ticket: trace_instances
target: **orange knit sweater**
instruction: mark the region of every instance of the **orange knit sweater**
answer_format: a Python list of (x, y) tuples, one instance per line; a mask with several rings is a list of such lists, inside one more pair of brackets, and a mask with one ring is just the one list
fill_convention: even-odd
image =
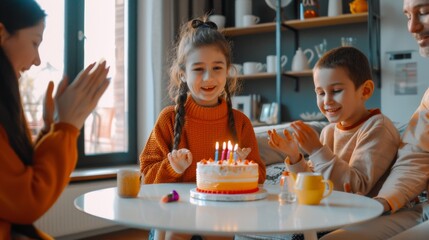
[[(185, 107), (185, 123), (178, 149), (186, 148), (191, 151), (193, 158), (193, 162), (187, 170), (182, 174), (175, 173), (168, 160), (167, 155), (171, 150), (173, 143), (173, 133), (175, 118), (174, 106), (169, 106), (162, 110), (151, 133), (144, 149), (140, 156), (140, 168), (145, 177), (145, 183), (189, 182), (196, 182), (196, 163), (202, 159), (215, 158), (215, 141), (221, 143), (233, 139), (228, 127), (227, 105), (224, 99), (217, 107), (204, 107), (197, 105), (191, 97), (188, 97)], [(246, 159), (252, 160), (259, 164), (259, 184), (265, 182), (266, 172), (265, 166), (260, 157), (256, 139), (252, 124), (248, 118), (240, 111), (234, 110), (233, 111), (238, 137), (238, 146), (241, 148), (251, 148), (252, 150)], [(219, 158), (221, 154), (219, 151)]]
[[(74, 168), (77, 161), (77, 139), (79, 132), (74, 126), (64, 123), (58, 123), (53, 126), (50, 132), (45, 135), (35, 146), (33, 157), (33, 164), (30, 166), (25, 166), (10, 146), (4, 127), (0, 126), (0, 220), (0, 239), (11, 239), (11, 224), (31, 224), (44, 214), (55, 202), (69, 182), (70, 175)], [(49, 239), (50, 237), (40, 233), (43, 239)]]

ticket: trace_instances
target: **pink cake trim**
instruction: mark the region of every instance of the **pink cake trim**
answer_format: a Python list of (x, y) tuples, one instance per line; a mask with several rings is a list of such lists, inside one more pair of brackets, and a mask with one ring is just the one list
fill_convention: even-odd
[(253, 193), (259, 191), (259, 188), (252, 189), (248, 190), (224, 190), (220, 191), (208, 190), (204, 190), (197, 188), (196, 187), (197, 192), (212, 194), (246, 194)]

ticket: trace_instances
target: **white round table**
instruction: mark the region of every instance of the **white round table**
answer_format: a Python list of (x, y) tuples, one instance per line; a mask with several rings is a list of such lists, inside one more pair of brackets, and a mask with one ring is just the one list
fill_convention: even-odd
[[(382, 214), (383, 208), (381, 204), (370, 198), (354, 194), (335, 191), (318, 205), (283, 204), (278, 201), (279, 187), (274, 185), (261, 185), (268, 193), (267, 197), (261, 200), (228, 202), (199, 200), (190, 197), (190, 190), (194, 188), (196, 184), (178, 183), (170, 184), (154, 184), (142, 185), (138, 198), (122, 198), (117, 195), (116, 188), (107, 188), (85, 193), (75, 199), (75, 206), (83, 212), (124, 225), (137, 228), (165, 230), (180, 232), (216, 235), (257, 234), (304, 233), (305, 239), (317, 239), (316, 232), (331, 230), (344, 226), (373, 219)], [(161, 198), (175, 189), (180, 195), (179, 202), (161, 203)]]

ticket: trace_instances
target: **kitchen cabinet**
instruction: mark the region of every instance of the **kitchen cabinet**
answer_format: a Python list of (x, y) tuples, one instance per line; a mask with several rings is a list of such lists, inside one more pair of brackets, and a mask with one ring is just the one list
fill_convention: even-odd
[[(368, 1), (368, 12), (364, 13), (351, 14), (347, 14), (331, 17), (325, 16), (301, 20), (297, 19), (276, 22), (262, 23), (250, 27), (236, 28), (224, 28), (223, 33), (235, 44), (239, 44), (235, 41), (242, 36), (253, 36), (259, 34), (268, 34), (273, 33), (276, 38), (276, 54), (281, 56), (283, 53), (282, 48), (287, 49), (293, 52), (300, 46), (301, 40), (301, 31), (307, 31), (313, 29), (324, 28), (339, 28), (346, 29), (353, 24), (366, 25), (366, 36), (362, 36), (367, 41), (368, 51), (366, 52), (373, 70), (374, 79), (380, 87), (380, 73), (379, 68), (380, 64), (379, 49), (379, 0)], [(240, 75), (239, 79), (244, 80), (244, 86), (248, 80), (269, 79), (276, 79), (275, 94), (275, 100), (280, 106), (284, 106), (282, 100), (283, 100), (282, 91), (282, 82), (287, 78), (295, 79), (295, 87), (294, 89), (297, 93), (300, 89), (300, 82), (304, 78), (312, 78), (312, 70), (296, 72), (288, 70), (274, 73), (261, 73), (249, 75)], [(291, 120), (286, 118), (281, 112), (282, 107), (280, 107), (278, 117), (279, 122)], [(282, 32), (287, 31), (292, 32), (291, 39), (282, 39)], [(322, 39), (326, 36), (317, 33), (317, 39)], [(289, 55), (289, 63), (291, 63), (293, 56)], [(341, 36), (341, 32), (337, 32), (337, 36)], [(266, 81), (261, 81), (263, 85)], [(241, 54), (236, 52), (233, 54)]]

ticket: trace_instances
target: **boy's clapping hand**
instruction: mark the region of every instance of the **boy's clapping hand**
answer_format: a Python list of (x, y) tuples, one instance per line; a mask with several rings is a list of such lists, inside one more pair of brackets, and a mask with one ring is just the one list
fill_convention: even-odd
[(291, 162), (293, 164), (297, 163), (300, 159), (301, 158), (297, 143), (291, 134), (286, 130), (283, 131), (285, 138), (281, 137), (276, 131), (275, 129), (268, 131), (268, 137), (269, 135), (268, 144), (273, 148), (279, 150), (288, 155)]
[(315, 130), (308, 125), (301, 121), (296, 121), (291, 124), (291, 126), (294, 130), (293, 134), (296, 140), (299, 144), (300, 148), (310, 155), (317, 151), (318, 150), (323, 146), (319, 139), (319, 136)]
[(191, 165), (192, 161), (192, 154), (188, 149), (184, 148), (178, 150), (174, 150), (167, 155), (169, 162), (176, 173), (181, 174)]

